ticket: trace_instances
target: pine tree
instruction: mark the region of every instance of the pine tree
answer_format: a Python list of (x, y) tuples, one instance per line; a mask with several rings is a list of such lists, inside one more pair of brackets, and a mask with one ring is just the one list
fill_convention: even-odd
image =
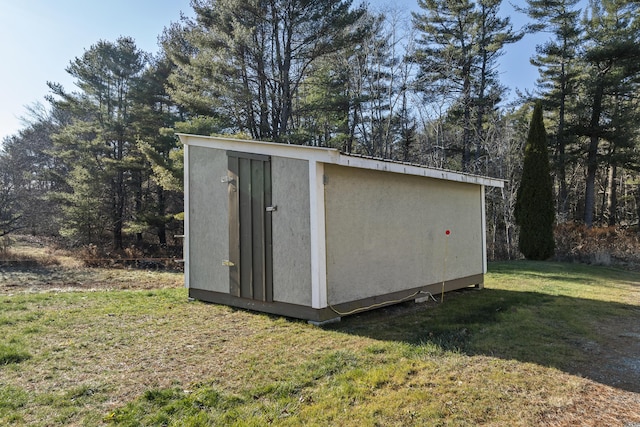
[[(100, 208), (109, 213), (109, 224), (105, 227), (111, 232), (113, 248), (120, 250), (123, 246), (123, 232), (129, 214), (129, 196), (135, 192), (132, 176), (142, 166), (133, 125), (134, 99), (132, 95), (146, 64), (145, 54), (138, 50), (132, 38), (122, 37), (115, 42), (100, 41), (70, 63), (67, 72), (76, 79), (75, 83), (80, 92), (67, 93), (60, 84), (48, 83), (53, 93), (49, 99), (55, 107), (67, 112), (74, 119), (53, 137), (56, 158), (73, 168), (79, 168), (76, 176), (71, 175), (67, 183), (71, 187), (72, 193), (79, 192), (101, 200)], [(95, 220), (83, 214), (85, 207), (74, 205), (74, 197), (66, 199), (70, 203), (66, 208), (66, 214), (85, 221)], [(91, 231), (80, 235), (95, 237), (95, 227), (84, 223), (83, 228)], [(94, 182), (90, 183), (85, 179), (88, 173)], [(77, 206), (79, 213), (73, 213)]]
[(580, 83), (588, 103), (581, 108), (588, 113), (583, 115), (577, 131), (589, 140), (586, 152), (586, 171), (584, 221), (587, 227), (593, 226), (596, 203), (597, 174), (602, 162), (602, 140), (614, 144), (621, 132), (613, 126), (619, 120), (616, 116), (616, 98), (635, 98), (638, 90), (637, 81), (640, 74), (640, 3), (618, 0), (608, 0), (600, 2), (591, 2), (589, 12), (584, 19), (586, 34), (586, 44), (583, 56), (586, 72)]
[(429, 97), (454, 98), (454, 108), (459, 111), (460, 118), (455, 121), (461, 123), (462, 133), (460, 150), (462, 154), (461, 165), (463, 171), (467, 171), (471, 160), (472, 126), (473, 68), (476, 58), (475, 43), (473, 31), (476, 17), (474, 3), (469, 0), (418, 0), (418, 5), (423, 11), (419, 13), (413, 13), (413, 25), (422, 35), (417, 41), (419, 47), (414, 54), (414, 61), (421, 65), (417, 80), (419, 90)]
[(522, 39), (524, 33), (514, 31), (509, 17), (503, 18), (499, 17), (499, 11), (503, 0), (479, 0), (477, 3), (475, 37), (476, 41), (477, 57), (474, 69), (474, 81), (473, 100), (475, 111), (475, 124), (474, 128), (475, 138), (475, 153), (476, 171), (478, 171), (480, 159), (484, 154), (488, 140), (485, 130), (487, 123), (496, 107), (506, 92), (506, 88), (500, 84), (498, 69), (498, 58), (503, 55), (505, 46), (516, 42)]
[(105, 200), (105, 196), (109, 191), (104, 182), (104, 177), (90, 164), (88, 168), (78, 163), (67, 176), (67, 184), (73, 188), (71, 193), (61, 192), (56, 194), (51, 197), (60, 203), (64, 218), (60, 231), (61, 235), (76, 243), (91, 243), (98, 242), (104, 233), (109, 227), (109, 211), (110, 206)]
[(357, 22), (365, 11), (362, 7), (351, 10), (351, 0), (324, 0), (320, 1), (302, 0), (194, 0), (192, 4), (196, 16), (195, 20), (186, 20), (183, 26), (175, 25), (165, 31), (162, 41), (166, 53), (177, 65), (170, 79), (170, 94), (177, 103), (193, 111), (207, 116), (222, 117), (230, 122), (227, 132), (244, 132), (257, 139), (290, 142), (288, 137), (296, 119), (295, 103), (305, 79), (315, 63), (350, 46), (360, 37)]
[(157, 236), (158, 243), (162, 246), (167, 244), (167, 231), (176, 227), (175, 215), (182, 211), (182, 167), (175, 162), (176, 157), (180, 157), (180, 165), (183, 152), (180, 148), (174, 132), (175, 125), (180, 117), (179, 111), (171, 100), (166, 90), (167, 79), (174, 65), (166, 58), (161, 56), (150, 60), (149, 65), (142, 74), (140, 84), (133, 88), (135, 101), (132, 116), (132, 125), (135, 130), (138, 148), (140, 152), (140, 168), (132, 171), (132, 189), (135, 193), (134, 202), (134, 215), (127, 224), (127, 232), (136, 232), (139, 243), (143, 233), (151, 232)]
[(349, 115), (351, 108), (352, 100), (348, 73), (345, 64), (328, 58), (320, 63), (318, 67), (311, 68), (309, 78), (305, 80), (297, 108), (299, 117), (295, 128), (292, 142), (307, 144), (315, 146), (338, 147), (345, 151), (350, 150), (349, 125)]
[(534, 20), (534, 24), (528, 27), (533, 31), (546, 31), (552, 35), (552, 39), (536, 47), (536, 55), (530, 59), (532, 64), (538, 67), (540, 75), (537, 84), (544, 94), (545, 104), (557, 108), (558, 113), (555, 131), (555, 160), (556, 180), (558, 184), (558, 211), (563, 220), (567, 217), (569, 206), (569, 197), (566, 178), (567, 156), (566, 150), (570, 136), (567, 130), (567, 117), (570, 98), (575, 92), (577, 77), (579, 73), (578, 58), (578, 50), (582, 41), (582, 29), (579, 22), (580, 10), (575, 8), (581, 0), (527, 0), (528, 8), (516, 8)]
[(461, 132), (459, 147), (461, 154), (461, 167), (463, 171), (473, 171), (472, 159), (477, 163), (482, 154), (485, 120), (500, 101), (506, 89), (498, 83), (497, 59), (504, 53), (505, 46), (521, 39), (523, 34), (513, 31), (509, 18), (498, 17), (501, 0), (417, 0), (422, 12), (412, 14), (414, 27), (420, 34), (417, 48), (411, 59), (420, 66), (417, 78), (417, 87), (429, 99), (442, 100), (449, 108), (448, 114)]
[(555, 218), (548, 152), (546, 131), (544, 126), (541, 102), (537, 102), (533, 113), (526, 144), (521, 183), (517, 193), (517, 198), (514, 212), (516, 223), (520, 228), (519, 248), (525, 258), (533, 260), (544, 260), (550, 258), (554, 253), (553, 225)]

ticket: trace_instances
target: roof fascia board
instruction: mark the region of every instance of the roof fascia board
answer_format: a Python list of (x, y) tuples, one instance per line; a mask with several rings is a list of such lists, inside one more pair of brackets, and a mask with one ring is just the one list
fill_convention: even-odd
[(433, 169), (426, 167), (417, 166), (372, 159), (348, 156), (349, 155), (340, 155), (338, 162), (339, 165), (375, 170), (385, 171), (410, 175), (422, 176), (437, 179), (495, 187), (504, 188), (504, 180), (493, 178), (467, 174), (444, 170)]
[(312, 147), (277, 143), (211, 136), (194, 135), (177, 133), (183, 144), (188, 145), (267, 155), (271, 155), (352, 167), (426, 177), (464, 183), (494, 187), (503, 188), (505, 180), (425, 167), (368, 158), (351, 156), (340, 153), (337, 149), (321, 147)]
[(177, 133), (182, 143), (186, 145), (220, 149), (266, 155), (270, 155), (296, 159), (306, 160), (327, 163), (336, 163), (340, 153), (337, 149), (320, 147), (312, 147), (269, 142), (246, 140), (212, 136), (203, 136)]

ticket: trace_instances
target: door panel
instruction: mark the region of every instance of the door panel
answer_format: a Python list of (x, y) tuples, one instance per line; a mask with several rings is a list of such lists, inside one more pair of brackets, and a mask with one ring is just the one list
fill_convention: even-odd
[(229, 268), (230, 294), (239, 297), (241, 293), (240, 290), (240, 231), (239, 208), (239, 193), (238, 189), (239, 175), (239, 160), (237, 156), (228, 156), (228, 174), (227, 178), (229, 201), (228, 205), (229, 223)]
[(269, 156), (265, 156), (234, 152), (228, 152), (229, 164), (228, 168), (229, 192), (229, 254), (232, 265), (230, 269), (230, 293), (235, 296), (263, 301), (272, 301), (272, 277), (271, 212), (266, 210), (271, 203), (271, 168)]

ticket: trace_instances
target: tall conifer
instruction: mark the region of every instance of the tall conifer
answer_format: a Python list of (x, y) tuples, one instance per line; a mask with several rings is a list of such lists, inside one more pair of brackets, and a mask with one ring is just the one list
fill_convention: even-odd
[(364, 35), (364, 30), (358, 22), (367, 10), (362, 6), (351, 9), (352, 0), (195, 0), (191, 2), (195, 13), (194, 19), (184, 19), (183, 25), (174, 25), (165, 31), (162, 41), (166, 53), (177, 65), (169, 80), (170, 95), (179, 105), (203, 115), (224, 118), (231, 124), (226, 131), (232, 133), (247, 133), (254, 139), (291, 142), (290, 131), (295, 128), (297, 116), (296, 103), (309, 72), (323, 59), (355, 45)]
[(553, 225), (555, 217), (549, 161), (546, 130), (544, 126), (541, 102), (536, 102), (527, 138), (521, 183), (518, 189), (515, 210), (516, 223), (520, 227), (519, 248), (522, 253), (527, 259), (536, 260), (544, 260), (553, 256), (555, 247), (553, 235)]
[(567, 167), (570, 167), (567, 150), (571, 140), (569, 132), (572, 97), (576, 90), (576, 84), (580, 71), (578, 52), (582, 42), (583, 30), (579, 22), (581, 13), (580, 0), (527, 0), (527, 8), (516, 7), (517, 10), (525, 13), (535, 22), (528, 27), (530, 31), (543, 31), (551, 34), (551, 38), (536, 47), (536, 53), (530, 60), (538, 68), (540, 75), (536, 85), (544, 93), (545, 104), (557, 108), (557, 123), (551, 137), (555, 142), (555, 177), (558, 187), (558, 213), (561, 221), (566, 221), (569, 210), (569, 192), (567, 182)]
[(476, 170), (483, 150), (483, 140), (488, 117), (500, 101), (505, 92), (498, 79), (498, 60), (507, 45), (522, 39), (522, 33), (514, 31), (509, 18), (499, 18), (501, 0), (417, 0), (421, 11), (412, 13), (414, 28), (418, 31), (417, 48), (411, 59), (419, 65), (416, 83), (418, 89), (429, 99), (441, 99), (446, 105), (450, 105), (449, 113), (454, 122), (461, 124), (460, 146), (451, 150), (461, 152), (461, 169), (468, 172)]
[[(66, 164), (74, 171), (67, 178), (67, 185), (73, 190), (70, 197), (65, 197), (67, 204), (65, 216), (75, 219), (67, 221), (69, 235), (74, 235), (82, 241), (88, 239), (92, 240), (105, 229), (111, 232), (114, 249), (122, 249), (124, 228), (130, 215), (130, 196), (135, 193), (134, 173), (144, 167), (140, 160), (134, 124), (135, 98), (133, 94), (141, 82), (141, 76), (146, 64), (145, 54), (137, 48), (133, 39), (128, 37), (119, 37), (116, 42), (100, 41), (93, 45), (81, 56), (72, 61), (66, 71), (74, 78), (79, 92), (67, 93), (60, 84), (48, 83), (53, 94), (49, 99), (55, 107), (67, 112), (74, 119), (53, 136), (55, 157)], [(79, 204), (78, 195), (85, 195), (85, 200), (91, 200), (90, 204)], [(89, 210), (96, 210), (96, 215), (88, 214)]]

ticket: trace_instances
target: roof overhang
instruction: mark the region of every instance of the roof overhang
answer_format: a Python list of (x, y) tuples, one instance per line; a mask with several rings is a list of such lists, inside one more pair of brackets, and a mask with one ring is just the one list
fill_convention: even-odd
[(411, 175), (500, 188), (504, 187), (505, 180), (477, 175), (470, 174), (381, 159), (357, 156), (341, 153), (338, 149), (322, 147), (314, 147), (239, 139), (224, 137), (195, 135), (178, 133), (179, 138), (184, 145), (195, 146), (284, 157), (364, 169), (374, 170)]

